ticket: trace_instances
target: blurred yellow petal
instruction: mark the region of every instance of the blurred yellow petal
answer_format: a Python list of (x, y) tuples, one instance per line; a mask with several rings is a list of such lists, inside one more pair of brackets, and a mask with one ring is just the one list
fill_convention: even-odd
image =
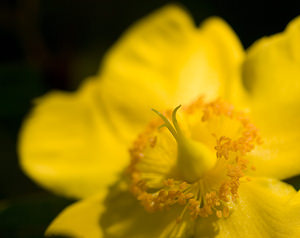
[[(259, 178), (250, 182), (241, 184), (239, 191), (239, 200), (237, 206), (233, 208), (233, 210), (228, 218), (217, 219), (208, 221), (206, 218), (200, 220), (196, 226), (196, 233), (195, 237), (234, 238), (246, 237), (249, 238), (266, 237), (279, 238), (299, 237), (300, 233), (299, 224), (300, 220), (299, 213), (299, 196), (295, 196), (296, 192), (291, 186), (276, 180), (263, 178)], [(293, 210), (293, 214), (289, 212)]]
[(300, 117), (300, 48), (299, 44), (300, 40), (300, 16), (290, 23), (284, 32), (270, 37), (261, 39), (251, 47), (246, 58), (243, 69), (243, 79), (249, 93), (249, 97), (252, 119), (254, 123), (260, 130), (264, 143), (253, 152), (251, 159), (258, 170), (252, 174), (259, 176), (269, 176), (282, 179), (290, 177), (299, 174), (300, 170), (300, 147), (298, 146), (300, 138), (300, 129), (299, 125)]
[(57, 236), (76, 237), (95, 237), (99, 238), (103, 237), (102, 230), (100, 226), (100, 216), (104, 210), (103, 203), (104, 198), (103, 194), (98, 194), (93, 196), (75, 203), (64, 210), (61, 213), (52, 223), (48, 228), (46, 232), (46, 236), (52, 236), (59, 235)]
[(260, 130), (263, 142), (260, 146), (256, 147), (253, 152), (249, 156), (250, 161), (256, 167), (255, 171), (250, 172), (252, 176), (266, 176), (280, 179), (284, 179), (300, 174), (300, 150), (299, 146), (300, 136), (300, 129), (299, 125), (300, 117), (300, 105), (296, 103), (294, 104), (288, 104), (284, 106), (278, 106), (270, 104), (268, 108), (264, 105), (255, 105), (252, 112), (253, 120)]
[[(104, 60), (100, 73), (104, 80), (99, 83), (99, 93), (106, 108), (110, 108), (109, 113), (112, 120), (124, 130), (124, 122), (128, 126), (127, 131), (142, 129), (147, 121), (154, 116), (150, 108), (161, 110), (173, 108), (179, 104), (188, 104), (203, 94), (208, 99), (213, 99), (224, 93), (225, 83), (230, 85), (229, 81), (235, 69), (240, 65), (244, 53), (237, 37), (227, 24), (220, 19), (216, 18), (208, 19), (200, 28), (196, 27), (187, 13), (175, 5), (171, 5), (160, 9), (130, 28), (108, 54)], [(125, 136), (129, 133), (124, 132)]]
[(222, 98), (235, 102), (235, 106), (239, 106), (243, 101), (245, 96), (245, 92), (244, 87), (241, 80), (240, 73), (240, 68), (241, 64), (244, 59), (244, 51), (241, 43), (230, 27), (221, 19), (217, 17), (212, 17), (205, 21), (201, 26), (205, 35), (218, 47), (219, 53), (219, 60), (221, 60), (223, 65), (223, 69), (224, 81), (222, 87), (222, 91), (219, 93)]
[(298, 216), (299, 218), (300, 204), (300, 191), (298, 191), (296, 195), (289, 201), (288, 208), (285, 213), (286, 221), (287, 222), (288, 222), (291, 228), (289, 232), (290, 234), (289, 238), (290, 237), (299, 237), (300, 235), (300, 222)]
[(123, 144), (109, 122), (105, 117), (105, 112), (100, 111), (95, 104), (95, 100), (92, 97), (95, 86), (93, 80), (87, 82), (77, 93), (72, 93), (52, 92), (41, 98), (36, 101), (36, 105), (34, 109), (23, 125), (20, 136), (19, 151), (21, 157), (20, 162), (23, 169), (29, 176), (43, 186), (57, 193), (74, 197), (81, 197), (91, 195), (96, 191), (100, 191), (115, 180), (117, 174), (127, 163), (127, 154)]
[(66, 235), (78, 237), (99, 237), (120, 238), (126, 237), (135, 238), (141, 238), (139, 237), (149, 238), (158, 237), (156, 238), (178, 237), (182, 238), (189, 237), (192, 231), (191, 227), (193, 224), (186, 221), (179, 224), (175, 222), (182, 209), (173, 209), (169, 211), (163, 211), (155, 213), (146, 212), (143, 208), (127, 189), (120, 189), (119, 186), (116, 190), (115, 187), (103, 202), (102, 196), (96, 196), (76, 203), (63, 211), (52, 223), (46, 231), (46, 235)]
[(300, 86), (299, 82), (300, 68), (300, 17), (298, 17), (289, 24), (284, 32), (268, 37), (263, 38), (259, 40), (248, 50), (246, 59), (243, 68), (243, 81), (253, 100), (259, 100), (263, 103), (276, 103), (280, 104), (285, 103), (291, 103), (298, 102), (300, 105)]
[(228, 81), (235, 68), (239, 65), (242, 58), (243, 52), (238, 40), (230, 29), (222, 20), (214, 18), (205, 22), (202, 28), (196, 28), (188, 14), (179, 7), (171, 5), (163, 8), (142, 20), (130, 28), (106, 56), (97, 79), (85, 86), (76, 93), (69, 93), (53, 92), (38, 100), (37, 106), (26, 121), (21, 132), (19, 150), (22, 166), (28, 175), (43, 186), (60, 194), (77, 197), (85, 197), (98, 191), (110, 184), (114, 181), (119, 172), (123, 170), (128, 161), (128, 150), (132, 141), (153, 115), (150, 108), (162, 109), (171, 108), (176, 105), (188, 103), (204, 93), (207, 98), (215, 98), (225, 90), (224, 83)]

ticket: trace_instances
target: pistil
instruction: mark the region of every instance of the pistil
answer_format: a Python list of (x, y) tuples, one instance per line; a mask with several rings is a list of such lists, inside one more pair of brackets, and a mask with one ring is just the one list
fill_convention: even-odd
[(179, 173), (185, 181), (192, 183), (203, 177), (206, 172), (213, 168), (216, 163), (217, 159), (214, 152), (210, 150), (207, 146), (202, 143), (187, 137), (182, 131), (177, 121), (176, 114), (180, 106), (179, 106), (174, 109), (172, 116), (172, 120), (173, 126), (171, 123), (166, 117), (159, 112), (153, 109), (153, 111), (161, 117), (164, 122), (165, 123), (161, 126), (165, 126), (171, 133), (174, 137), (177, 143), (178, 150), (177, 157), (177, 166)]

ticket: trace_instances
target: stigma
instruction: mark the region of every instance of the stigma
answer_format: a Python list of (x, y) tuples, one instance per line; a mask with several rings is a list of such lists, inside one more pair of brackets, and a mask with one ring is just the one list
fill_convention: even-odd
[(247, 171), (254, 168), (247, 156), (261, 141), (257, 128), (251, 123), (246, 114), (235, 110), (232, 105), (220, 100), (206, 103), (200, 98), (190, 105), (184, 107), (178, 106), (172, 111), (162, 113), (152, 109), (158, 115), (138, 137), (130, 150), (131, 162), (127, 170), (129, 178), (130, 191), (147, 211), (152, 212), (160, 210), (169, 209), (174, 206), (183, 206), (183, 211), (178, 220), (182, 219), (187, 212), (191, 218), (214, 216), (218, 218), (229, 216), (232, 209), (238, 198), (238, 191), (240, 183), (247, 180)]

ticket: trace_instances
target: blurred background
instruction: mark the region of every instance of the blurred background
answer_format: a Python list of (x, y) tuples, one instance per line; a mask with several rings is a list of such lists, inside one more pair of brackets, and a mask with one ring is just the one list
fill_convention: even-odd
[[(55, 196), (40, 188), (27, 178), (19, 168), (16, 147), (19, 129), (22, 121), (31, 108), (31, 100), (52, 89), (75, 90), (84, 78), (97, 72), (99, 65), (104, 54), (128, 26), (152, 11), (170, 2), (162, 0), (143, 1), (139, 0), (0, 0), (0, 7), (0, 237), (43, 237), (43, 232), (52, 219), (65, 207), (73, 201)], [(175, 2), (186, 7), (193, 16), (197, 24), (209, 16), (216, 15), (220, 16), (228, 22), (238, 34), (245, 48), (249, 47), (256, 39), (282, 31), (288, 22), (300, 13), (300, 1), (286, 1), (268, 3), (262, 1), (188, 0)], [(299, 189), (300, 178), (294, 178), (287, 181)]]

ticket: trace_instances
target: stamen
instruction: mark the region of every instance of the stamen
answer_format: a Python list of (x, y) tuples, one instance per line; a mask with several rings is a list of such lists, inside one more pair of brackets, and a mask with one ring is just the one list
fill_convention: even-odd
[[(167, 143), (174, 143), (164, 139), (166, 135), (161, 131), (156, 131), (161, 123), (160, 119), (153, 121), (134, 143), (130, 151), (131, 157), (131, 163), (127, 171), (130, 178), (130, 190), (141, 203), (147, 211), (152, 212), (168, 209), (176, 204), (184, 207), (176, 222), (180, 223), (187, 213), (193, 219), (200, 217), (207, 217), (213, 215), (218, 218), (225, 218), (229, 216), (232, 208), (238, 198), (238, 190), (241, 182), (247, 182), (249, 177), (245, 176), (248, 169), (255, 169), (254, 165), (251, 165), (246, 156), (255, 146), (262, 143), (258, 131), (243, 113), (235, 111), (231, 105), (218, 100), (205, 104), (202, 98), (183, 110), (187, 117), (193, 117), (198, 112), (201, 118), (197, 123), (203, 127), (210, 125), (207, 130), (224, 127), (215, 123), (229, 123), (226, 127), (232, 123), (240, 125), (233, 136), (223, 134), (219, 131), (211, 131), (216, 144), (211, 148), (216, 152), (208, 155), (203, 152), (207, 150), (208, 146), (185, 136), (178, 123), (176, 116), (177, 112), (181, 106), (176, 107), (170, 115), (167, 114), (171, 121), (161, 113), (156, 110), (152, 109), (164, 123), (162, 126), (167, 128), (175, 139), (177, 144), (177, 154), (168, 151), (175, 146)], [(167, 161), (175, 161), (165, 174), (158, 170), (157, 175), (153, 168)], [(216, 161), (214, 166), (210, 167), (203, 163), (206, 157)], [(163, 153), (163, 158), (169, 158), (163, 161), (157, 159), (155, 153)], [(154, 183), (151, 179), (155, 177), (160, 183)], [(174, 164), (178, 166), (174, 173)]]

